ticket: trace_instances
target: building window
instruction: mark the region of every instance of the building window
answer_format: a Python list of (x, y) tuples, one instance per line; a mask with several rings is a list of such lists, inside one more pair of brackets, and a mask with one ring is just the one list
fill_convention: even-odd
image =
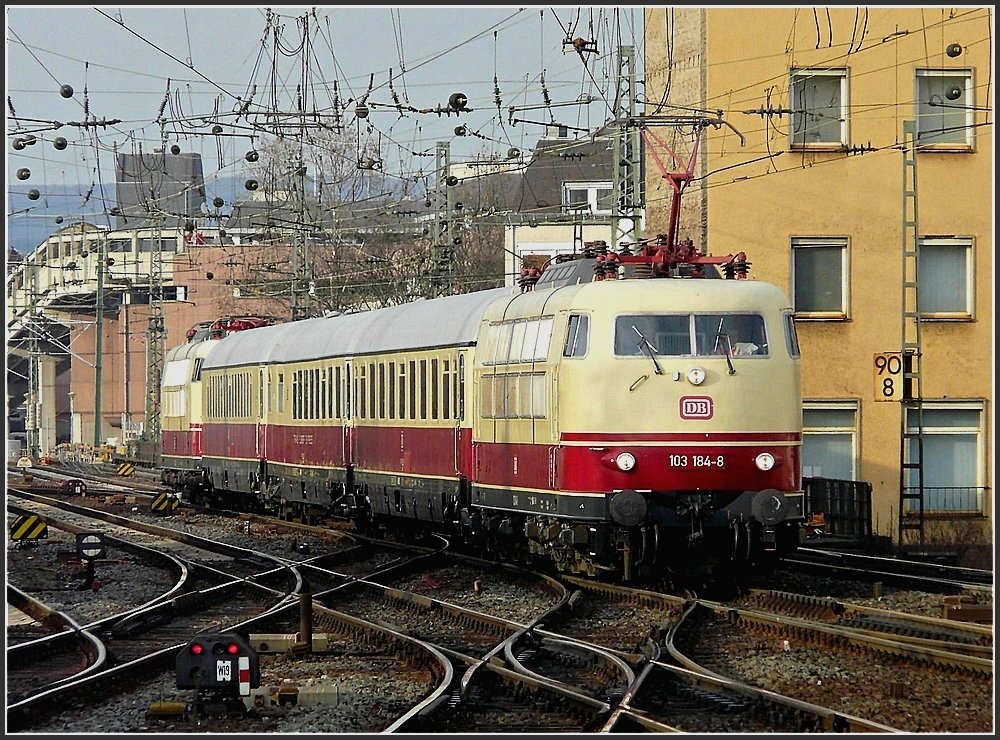
[(791, 109), (791, 143), (793, 147), (834, 145), (838, 148), (847, 144), (847, 72), (843, 69), (800, 69), (791, 71), (790, 87)]
[[(921, 462), (924, 496), (924, 512), (929, 513), (966, 513), (979, 514), (983, 512), (985, 490), (982, 477), (984, 455), (982, 422), (983, 408), (981, 403), (925, 403), (921, 412), (914, 408), (906, 408), (907, 429), (911, 432), (921, 431), (919, 440), (915, 437), (909, 439), (909, 459), (913, 462)], [(910, 468), (907, 472), (906, 485), (911, 494), (918, 485), (917, 471)], [(917, 503), (911, 500), (907, 504), (909, 511), (916, 511)]]
[[(156, 251), (157, 241), (151, 238), (142, 237), (138, 239), (138, 251), (142, 253), (147, 253)], [(177, 252), (177, 240), (170, 238), (164, 238), (159, 240), (159, 250), (162, 252)]]
[(562, 193), (562, 211), (569, 213), (612, 214), (614, 202), (613, 184), (607, 180), (602, 182), (564, 182)]
[(832, 319), (848, 319), (848, 242), (846, 238), (793, 238), (791, 243), (793, 264), (792, 273), (793, 306), (797, 317)]
[(132, 241), (130, 237), (126, 239), (108, 239), (107, 250), (109, 253), (114, 252), (120, 252), (127, 253), (132, 251)]
[(812, 477), (841, 480), (857, 480), (857, 423), (858, 407), (856, 402), (840, 403), (805, 403), (803, 409), (802, 473), (804, 477)]
[(928, 318), (955, 318), (972, 319), (973, 270), (972, 263), (972, 238), (926, 237), (920, 239), (918, 262), (918, 306), (922, 316)]
[(975, 104), (971, 70), (932, 70), (925, 69), (916, 71), (916, 85), (917, 145), (928, 146), (953, 150), (957, 147), (966, 150), (971, 150), (974, 143)]

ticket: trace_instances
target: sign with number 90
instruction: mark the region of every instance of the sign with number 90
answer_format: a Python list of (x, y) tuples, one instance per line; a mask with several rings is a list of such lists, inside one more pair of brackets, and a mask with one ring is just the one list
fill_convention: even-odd
[(895, 401), (903, 399), (903, 364), (901, 352), (887, 352), (885, 353), (875, 353), (874, 358), (873, 372), (874, 380), (874, 400), (879, 401)]

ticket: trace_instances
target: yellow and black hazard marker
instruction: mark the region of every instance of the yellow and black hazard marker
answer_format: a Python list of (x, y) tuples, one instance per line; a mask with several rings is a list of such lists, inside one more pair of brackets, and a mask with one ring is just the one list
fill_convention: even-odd
[(133, 476), (135, 471), (135, 465), (130, 462), (123, 462), (118, 465), (117, 470), (117, 476)]
[(40, 538), (47, 538), (48, 534), (47, 529), (47, 523), (40, 516), (33, 514), (28, 515), (18, 515), (10, 525), (10, 537), (12, 541), (36, 540)]
[(175, 495), (164, 492), (155, 497), (151, 505), (152, 511), (160, 513), (167, 513), (175, 511), (179, 508), (180, 501)]

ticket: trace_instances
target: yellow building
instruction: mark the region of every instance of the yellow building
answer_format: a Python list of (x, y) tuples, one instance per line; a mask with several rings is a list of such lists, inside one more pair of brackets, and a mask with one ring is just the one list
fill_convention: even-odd
[[(646, 117), (665, 146), (692, 148), (691, 130), (666, 125), (669, 117), (698, 115), (712, 119), (704, 133), (692, 183), (686, 192), (679, 233), (714, 255), (745, 251), (753, 265), (751, 276), (783, 286), (792, 299), (803, 356), (804, 475), (871, 482), (874, 533), (903, 544), (970, 551), (992, 542), (993, 234), (993, 20), (991, 7), (896, 8), (834, 7), (691, 8), (659, 7), (645, 10)], [(664, 231), (672, 193), (657, 166), (646, 167), (648, 233)], [(911, 364), (901, 370), (899, 352)]]

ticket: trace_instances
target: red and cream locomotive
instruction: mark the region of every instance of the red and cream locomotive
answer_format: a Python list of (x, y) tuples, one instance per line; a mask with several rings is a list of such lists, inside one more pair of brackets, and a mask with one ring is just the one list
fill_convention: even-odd
[(639, 244), (635, 254), (591, 242), (583, 254), (554, 262), (539, 274), (525, 271), (519, 288), (495, 289), (240, 331), (173, 350), (164, 371), (163, 476), (187, 497), (214, 500), (317, 523), (331, 516), (348, 517), (364, 530), (450, 530), (498, 558), (519, 562), (547, 558), (563, 571), (633, 580), (670, 573), (725, 574), (796, 547), (802, 514), (800, 358), (789, 299), (774, 285), (746, 278), (745, 256), (707, 258), (684, 244), (670, 248), (662, 237)]

